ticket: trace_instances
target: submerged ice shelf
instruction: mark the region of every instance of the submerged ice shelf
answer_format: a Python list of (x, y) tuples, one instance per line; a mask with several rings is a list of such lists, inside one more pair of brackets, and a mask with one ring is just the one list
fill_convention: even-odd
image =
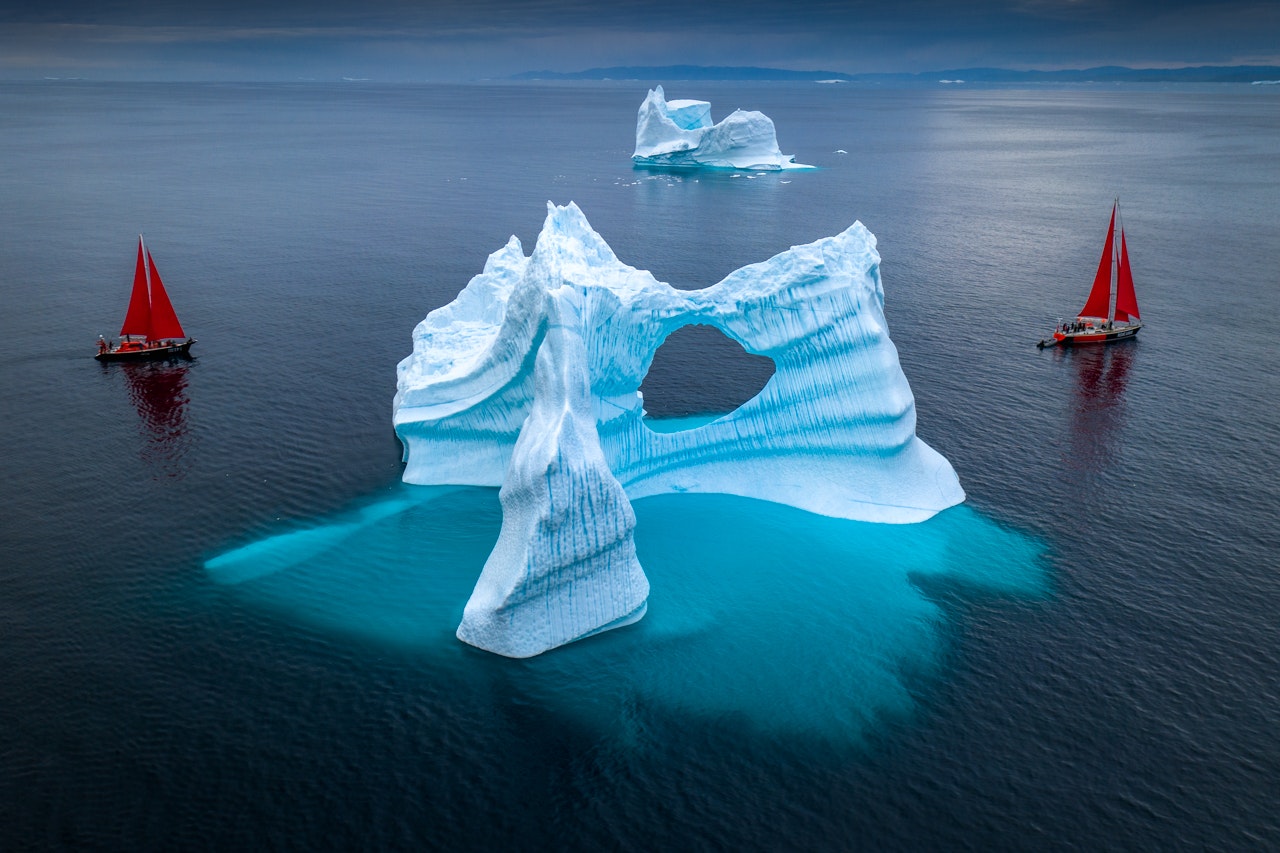
[(684, 168), (738, 169), (764, 171), (814, 168), (807, 165), (794, 163), (794, 157), (780, 153), (773, 121), (761, 112), (738, 109), (718, 123), (712, 124), (709, 102), (697, 100), (666, 100), (663, 88), (659, 86), (647, 94), (638, 111), (635, 149), (632, 160), (636, 165)]
[(858, 742), (896, 716), (912, 713), (925, 676), (946, 666), (955, 610), (929, 591), (933, 578), (1006, 598), (1036, 600), (1052, 593), (1045, 543), (1006, 527), (962, 504), (917, 525), (873, 524), (830, 518), (777, 504), (723, 495), (661, 495), (635, 501), (637, 553), (652, 584), (648, 610), (639, 624), (597, 642), (572, 644), (521, 666), (516, 684), (509, 667), (452, 649), (458, 616), (502, 524), (502, 508), (495, 488), (402, 485), (364, 496), (336, 513), (287, 525), (288, 530), (215, 555), (204, 564), (209, 578), (239, 600), (346, 644), (361, 638), (349, 651), (357, 660), (382, 648), (412, 652), (413, 659), (462, 702), (505, 703), (513, 696), (537, 697), (540, 713), (609, 731), (631, 743), (639, 713), (683, 720), (736, 720), (745, 730), (815, 737), (836, 745)]
[[(876, 239), (861, 225), (739, 270), (705, 290), (680, 291), (620, 261), (575, 204), (548, 207), (547, 219), (530, 257), (514, 236), (451, 303), (430, 313), (414, 330), (414, 352), (400, 363), (392, 419), (404, 446), (406, 483), (501, 486), (502, 530), (465, 609), (457, 636), (470, 644), (512, 657), (526, 657), (643, 616), (650, 587), (635, 555), (633, 498), (672, 492), (720, 493), (763, 499), (838, 518), (895, 523), (919, 522), (965, 498), (951, 464), (916, 437), (914, 400), (885, 326)], [(759, 394), (734, 411), (694, 430), (661, 434), (646, 427), (640, 386), (657, 348), (670, 333), (692, 323), (712, 326), (775, 363), (776, 372)]]

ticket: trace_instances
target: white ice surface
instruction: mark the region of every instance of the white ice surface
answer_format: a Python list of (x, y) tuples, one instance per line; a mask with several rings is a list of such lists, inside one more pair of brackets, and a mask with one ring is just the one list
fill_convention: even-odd
[[(726, 493), (773, 501), (840, 518), (897, 523), (921, 521), (965, 498), (951, 464), (916, 437), (914, 400), (886, 329), (876, 241), (862, 224), (739, 270), (705, 290), (681, 291), (619, 261), (575, 204), (551, 206), (532, 256), (526, 257), (514, 236), (450, 304), (431, 312), (414, 330), (414, 352), (400, 363), (392, 419), (405, 448), (406, 482), (501, 486), (504, 520), (499, 540), (467, 605), (458, 637), (500, 654), (524, 657), (642, 616), (649, 586), (634, 555), (632, 498), (670, 492)], [(689, 432), (658, 433), (645, 426), (639, 388), (657, 348), (672, 331), (691, 324), (712, 325), (777, 366), (762, 392), (734, 411)]]

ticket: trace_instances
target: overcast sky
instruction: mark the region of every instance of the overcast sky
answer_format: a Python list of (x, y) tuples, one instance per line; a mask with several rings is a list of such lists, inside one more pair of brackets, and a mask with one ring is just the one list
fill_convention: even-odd
[(0, 78), (78, 77), (121, 80), (271, 80), (363, 78), (378, 80), (462, 80), (499, 77), (530, 70), (572, 71), (615, 65), (748, 65), (845, 72), (926, 71), (979, 66), (1051, 69), (1117, 64), (1143, 68), (1198, 65), (1280, 64), (1280, 0), (845, 0), (647, 0), (637, 3), (615, 0), (267, 0), (34, 0), (24, 5), (0, 0)]

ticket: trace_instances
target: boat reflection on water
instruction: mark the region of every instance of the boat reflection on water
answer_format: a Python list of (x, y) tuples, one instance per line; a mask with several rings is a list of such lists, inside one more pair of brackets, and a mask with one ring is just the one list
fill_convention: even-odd
[(186, 472), (185, 458), (190, 448), (190, 438), (186, 410), (189, 399), (187, 389), (191, 364), (188, 360), (173, 359), (166, 361), (118, 363), (108, 368), (123, 375), (128, 394), (141, 419), (143, 441), (139, 456), (145, 464), (156, 469), (155, 476), (166, 478), (182, 478)]
[(1058, 352), (1059, 356), (1070, 360), (1075, 371), (1075, 393), (1071, 408), (1070, 451), (1065, 463), (1080, 475), (1091, 477), (1102, 474), (1109, 466), (1117, 464), (1118, 435), (1124, 426), (1126, 418), (1125, 395), (1130, 373), (1140, 348), (1134, 341), (1125, 346), (1077, 348)]

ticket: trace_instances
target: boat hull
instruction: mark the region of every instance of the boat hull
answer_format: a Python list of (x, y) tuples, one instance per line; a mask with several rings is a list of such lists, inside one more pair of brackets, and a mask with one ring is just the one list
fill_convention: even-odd
[(1089, 329), (1076, 332), (1055, 332), (1051, 338), (1039, 341), (1038, 347), (1043, 348), (1056, 345), (1061, 346), (1075, 346), (1116, 343), (1135, 339), (1138, 332), (1142, 327), (1141, 323), (1127, 326), (1105, 330)]
[(157, 360), (171, 358), (190, 358), (190, 346), (196, 341), (189, 339), (183, 342), (169, 345), (145, 346), (134, 348), (118, 348), (104, 350), (96, 354), (95, 358), (100, 361), (140, 361)]

